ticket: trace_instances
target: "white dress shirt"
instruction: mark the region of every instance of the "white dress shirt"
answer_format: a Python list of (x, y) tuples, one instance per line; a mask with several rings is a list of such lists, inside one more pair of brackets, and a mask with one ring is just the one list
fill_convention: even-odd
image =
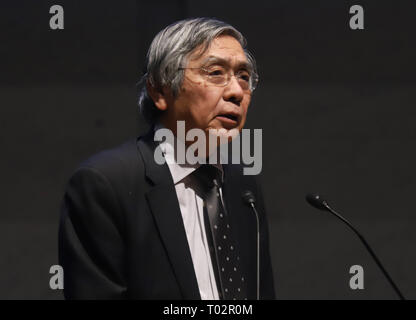
[[(202, 300), (218, 300), (219, 298), (213, 267), (205, 230), (203, 211), (203, 200), (195, 193), (195, 183), (190, 175), (194, 171), (200, 166), (200, 164), (190, 165), (181, 165), (176, 163), (174, 155), (174, 147), (169, 142), (165, 141), (160, 143), (161, 150), (168, 165), (175, 187), (189, 247), (198, 284), (200, 294)], [(155, 130), (164, 127), (160, 124), (156, 124)], [(217, 167), (222, 171), (222, 166), (218, 163)], [(179, 139), (177, 143), (183, 143)]]

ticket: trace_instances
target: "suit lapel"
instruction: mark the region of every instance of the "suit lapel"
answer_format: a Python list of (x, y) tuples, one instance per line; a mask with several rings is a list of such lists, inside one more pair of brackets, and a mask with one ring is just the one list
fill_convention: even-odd
[(172, 178), (167, 164), (159, 165), (154, 161), (154, 151), (157, 145), (153, 138), (153, 130), (151, 129), (148, 134), (138, 140), (138, 147), (144, 163), (146, 177), (152, 182), (153, 186), (146, 194), (149, 205), (159, 231), (184, 299), (201, 299), (191, 255), (176, 193)]

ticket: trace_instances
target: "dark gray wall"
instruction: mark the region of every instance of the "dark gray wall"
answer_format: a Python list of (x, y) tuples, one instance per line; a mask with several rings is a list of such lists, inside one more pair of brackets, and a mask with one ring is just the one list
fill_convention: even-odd
[[(305, 0), (253, 1), (154, 1), (143, 3), (132, 1), (58, 1), (65, 8), (65, 31), (49, 30), (49, 8), (55, 1), (2, 1), (0, 12), (0, 121), (1, 169), (0, 264), (0, 299), (62, 299), (61, 293), (49, 289), (49, 267), (57, 262), (57, 230), (60, 202), (66, 181), (78, 163), (97, 151), (117, 145), (129, 137), (145, 131), (147, 127), (136, 111), (136, 83), (140, 77), (146, 50), (155, 34), (169, 23), (186, 17), (213, 16), (233, 24), (246, 35), (250, 49), (257, 58), (261, 80), (250, 108), (247, 128), (263, 128), (263, 184), (270, 223), (271, 243), (277, 293), (281, 299), (387, 299), (396, 297), (355, 235), (333, 217), (310, 208), (303, 199), (307, 191), (318, 191), (326, 195), (332, 204), (362, 231), (406, 296), (415, 299), (416, 293), (415, 218), (416, 207), (413, 194), (416, 189), (415, 112), (416, 97), (415, 70), (416, 45), (414, 39), (416, 5), (409, 1), (309, 1)], [(348, 28), (349, 6), (360, 3), (365, 8), (365, 31), (352, 31)], [(349, 267), (356, 264), (363, 265), (365, 272), (365, 290), (355, 292), (349, 288)]]

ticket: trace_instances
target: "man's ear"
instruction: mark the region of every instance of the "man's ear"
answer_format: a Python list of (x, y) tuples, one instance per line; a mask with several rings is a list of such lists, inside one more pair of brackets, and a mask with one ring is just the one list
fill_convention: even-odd
[(168, 98), (166, 93), (164, 89), (159, 90), (152, 86), (148, 80), (146, 83), (146, 87), (149, 94), (155, 105), (159, 110), (164, 111), (166, 110), (168, 106), (167, 99)]

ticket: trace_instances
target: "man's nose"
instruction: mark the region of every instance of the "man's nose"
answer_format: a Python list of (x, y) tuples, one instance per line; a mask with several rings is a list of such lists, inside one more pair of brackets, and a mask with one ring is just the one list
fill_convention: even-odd
[(232, 76), (229, 82), (226, 87), (225, 87), (223, 96), (225, 101), (230, 101), (236, 104), (236, 105), (240, 105), (240, 104), (243, 99), (244, 95), (244, 91), (238, 81), (236, 76)]

